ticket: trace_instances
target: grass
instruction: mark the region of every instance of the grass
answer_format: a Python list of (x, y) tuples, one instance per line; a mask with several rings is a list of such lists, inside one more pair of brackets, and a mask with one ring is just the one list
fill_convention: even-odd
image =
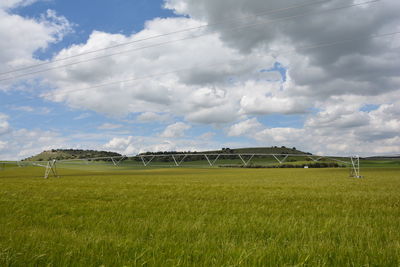
[(360, 160), (360, 166), (363, 168), (400, 168), (400, 158), (396, 158), (398, 159), (387, 159), (369, 160)]
[(0, 266), (239, 266), (322, 266), (400, 266), (400, 168), (368, 168), (363, 171), (364, 179), (350, 179), (347, 169), (211, 169), (200, 168), (138, 169), (99, 167), (59, 169), (63, 178), (43, 180), (43, 169), (31, 167), (0, 169)]

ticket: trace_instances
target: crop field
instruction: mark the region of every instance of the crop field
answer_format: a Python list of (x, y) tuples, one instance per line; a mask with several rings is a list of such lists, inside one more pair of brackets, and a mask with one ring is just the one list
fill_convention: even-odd
[(363, 179), (348, 178), (349, 169), (344, 168), (298, 169), (191, 168), (115, 168), (101, 165), (61, 166), (59, 170), (61, 178), (43, 179), (44, 168), (8, 166), (0, 170), (0, 266), (303, 266), (400, 266), (400, 168), (391, 163), (390, 167), (366, 168), (362, 170)]

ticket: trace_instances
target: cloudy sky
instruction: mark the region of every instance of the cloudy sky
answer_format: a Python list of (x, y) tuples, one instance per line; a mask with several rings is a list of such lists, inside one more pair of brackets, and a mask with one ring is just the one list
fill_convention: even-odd
[(145, 151), (176, 150), (201, 150), (225, 147), (268, 146), (287, 146), (314, 153), (329, 155), (383, 155), (400, 153), (400, 15), (400, 0), (306, 0), (302, 1), (248, 0), (142, 0), (94, 1), (64, 0), (0, 0), (0, 159), (21, 159), (50, 148), (73, 148), (110, 150), (130, 155)]

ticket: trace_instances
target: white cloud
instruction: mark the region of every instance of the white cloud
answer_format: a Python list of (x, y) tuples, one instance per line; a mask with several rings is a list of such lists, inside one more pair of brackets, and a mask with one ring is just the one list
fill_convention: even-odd
[(305, 130), (301, 129), (289, 128), (267, 128), (259, 132), (254, 135), (255, 139), (259, 141), (268, 142), (268, 145), (272, 146), (273, 145), (283, 145), (290, 146), (295, 144), (293, 143), (299, 143), (304, 144), (301, 140), (305, 134)]
[(228, 123), (236, 120), (239, 116), (238, 111), (230, 104), (228, 103), (224, 105), (209, 108), (205, 108), (194, 110), (184, 117), (187, 120), (193, 122), (205, 124), (219, 124)]
[(12, 109), (14, 110), (28, 112), (33, 112), (34, 110), (34, 108), (30, 106), (19, 106), (17, 107), (13, 107)]
[[(124, 116), (138, 113), (137, 122), (166, 122), (170, 124), (162, 133), (149, 139), (130, 137), (112, 139), (106, 146), (128, 154), (144, 150), (172, 150), (198, 147), (200, 143), (178, 142), (185, 139), (184, 134), (191, 123), (231, 126), (227, 135), (253, 137), (260, 145), (285, 145), (298, 147), (301, 143), (305, 150), (338, 153), (383, 153), (382, 151), (399, 151), (399, 115), (400, 61), (398, 36), (387, 38), (362, 38), (368, 36), (400, 30), (400, 1), (389, 0), (382, 4), (345, 9), (335, 12), (322, 12), (327, 9), (352, 3), (346, 0), (330, 1), (323, 4), (289, 10), (279, 16), (290, 16), (307, 12), (318, 13), (279, 23), (265, 23), (280, 14), (259, 16), (254, 20), (248, 17), (265, 11), (289, 6), (279, 1), (265, 0), (165, 0), (165, 6), (186, 17), (148, 20), (143, 30), (129, 36), (94, 31), (86, 42), (67, 47), (54, 56), (56, 60), (105, 47), (211, 23), (212, 27), (150, 40), (125, 47), (126, 50), (149, 46), (153, 47), (55, 70), (42, 76), (43, 84), (56, 88), (43, 95), (46, 99), (62, 103), (74, 108), (93, 111), (111, 116)], [(10, 13), (10, 8), (30, 1), (2, 1), (0, 12), (0, 62), (0, 71), (37, 62), (32, 56), (34, 52), (60, 40), (73, 26), (67, 21), (50, 10), (41, 20), (28, 19)], [(306, 119), (303, 127), (269, 128), (262, 126), (254, 115), (302, 114)], [(352, 38), (353, 42), (303, 49), (318, 44), (336, 42)], [(160, 43), (198, 35), (205, 35), (191, 40), (171, 42), (167, 45), (153, 46)], [(87, 59), (123, 50), (123, 49), (101, 51), (81, 59)], [(229, 28), (255, 22), (260, 25), (234, 31)], [(285, 76), (274, 69), (276, 60), (288, 71)], [(221, 20), (247, 17), (230, 24), (212, 24)], [(373, 111), (363, 111), (362, 107), (368, 103), (379, 107)], [(92, 86), (127, 79), (135, 81), (116, 83), (101, 87)], [(171, 124), (178, 116), (186, 121)], [(7, 118), (1, 128), (9, 128)], [(180, 138), (176, 142), (162, 138)], [(9, 30), (14, 25), (19, 25), (13, 32)], [(150, 75), (151, 79), (139, 79)]]
[(213, 139), (213, 138), (216, 134), (213, 132), (207, 132), (203, 134), (198, 137), (200, 140), (209, 141)]
[(299, 98), (284, 96), (285, 97), (271, 96), (267, 96), (263, 95), (259, 96), (250, 95), (246, 95), (242, 97), (240, 102), (241, 112), (245, 114), (259, 114), (263, 115), (270, 114), (298, 114), (305, 113), (307, 108), (307, 100)]
[(125, 155), (131, 155), (137, 153), (138, 151), (134, 144), (134, 136), (130, 136), (126, 138), (122, 137), (118, 138), (114, 138), (104, 145), (104, 148), (109, 150), (116, 151)]
[(218, 148), (221, 144), (208, 140), (204, 140), (200, 138), (196, 139), (182, 139), (184, 138), (166, 140), (162, 137), (125, 136), (126, 137), (114, 137), (107, 143), (101, 148), (113, 151), (126, 155), (135, 155), (139, 153), (149, 152), (168, 151), (197, 151), (212, 150)]
[(6, 133), (10, 130), (10, 126), (8, 120), (8, 116), (4, 114), (0, 113), (0, 136)]
[(231, 126), (228, 132), (228, 135), (231, 136), (243, 136), (249, 134), (251, 134), (261, 129), (262, 128), (262, 124), (258, 122), (259, 121), (255, 118), (253, 118), (238, 123)]
[(0, 9), (17, 8), (15, 7), (23, 6), (27, 6), (32, 4), (35, 2), (40, 1), (38, 0), (2, 0), (0, 3)]
[(0, 141), (0, 152), (7, 148), (8, 143), (3, 141)]
[(97, 128), (101, 130), (110, 130), (117, 129), (123, 127), (123, 125), (119, 124), (105, 123), (101, 125)]
[(185, 135), (185, 131), (191, 128), (191, 126), (182, 122), (177, 122), (173, 124), (167, 126), (164, 131), (160, 134), (161, 137), (168, 138), (177, 138), (182, 137)]
[(83, 113), (79, 115), (74, 118), (74, 120), (80, 120), (85, 119), (90, 117), (92, 115), (89, 113)]
[(137, 120), (140, 122), (167, 122), (171, 120), (172, 119), (170, 115), (168, 114), (162, 113), (148, 112), (144, 112), (137, 116)]
[(300, 129), (292, 128), (265, 128), (259, 131), (253, 131), (253, 138), (263, 145), (276, 145), (295, 146), (304, 150), (326, 154), (343, 155), (353, 155), (358, 154), (368, 156), (379, 154), (400, 153), (400, 111), (398, 103), (394, 104), (383, 104), (378, 109), (371, 111), (361, 111), (356, 107), (346, 109), (335, 106), (329, 107), (314, 115), (310, 115), (305, 123), (305, 127)]
[(70, 148), (71, 144), (67, 138), (63, 137), (58, 133), (50, 131), (34, 130), (20, 129), (16, 130), (11, 128), (6, 134), (2, 135), (2, 149), (0, 149), (0, 159), (7, 160), (18, 160), (26, 158), (39, 153), (45, 150), (60, 148)]
[[(35, 19), (27, 18), (11, 13), (3, 8), (14, 7), (18, 5), (28, 5), (34, 1), (1, 1), (0, 10), (0, 63), (1, 61), (0, 72), (5, 72), (25, 66), (41, 62), (33, 57), (34, 52), (38, 50), (43, 50), (47, 48), (49, 44), (58, 42), (67, 34), (72, 31), (73, 26), (65, 17), (59, 16), (54, 11), (50, 10), (39, 19)], [(1, 79), (16, 77), (24, 72), (16, 72), (6, 75), (0, 75)], [(8, 83), (2, 82), (0, 89), (7, 89), (12, 84), (12, 80)]]
[[(368, 73), (360, 66), (371, 65), (394, 69), (394, 65), (387, 60), (377, 60), (376, 54), (368, 53), (359, 60), (353, 46), (360, 43), (351, 44), (349, 51), (342, 47), (334, 47), (328, 52), (338, 54), (339, 61), (334, 61), (333, 56), (329, 65), (317, 63), (325, 56), (318, 51), (300, 50), (296, 53), (296, 48), (309, 44), (320, 43), (330, 36), (321, 35), (321, 40), (314, 38), (306, 40), (291, 28), (298, 27), (307, 33), (315, 26), (315, 21), (306, 19), (304, 25), (294, 25), (291, 20), (285, 25), (277, 24), (277, 33), (253, 35), (257, 28), (250, 28), (237, 34), (229, 34), (224, 27), (214, 27), (215, 34), (203, 28), (188, 35), (208, 34), (202, 37), (123, 54), (54, 71), (48, 80), (59, 89), (48, 93), (46, 97), (58, 102), (64, 102), (73, 107), (89, 109), (110, 115), (124, 116), (131, 113), (140, 112), (138, 120), (145, 120), (156, 114), (175, 116), (183, 116), (187, 121), (210, 124), (235, 122), (243, 115), (286, 114), (306, 113), (316, 103), (344, 93), (360, 94), (363, 87), (362, 94), (376, 94), (376, 79), (359, 79), (361, 76), (353, 77), (342, 70), (350, 67), (353, 72), (357, 70), (349, 65), (359, 63), (357, 69), (358, 73)], [(155, 19), (147, 22), (144, 30), (130, 36), (94, 31), (86, 44), (75, 45), (60, 52), (54, 59), (66, 57), (119, 43), (135, 41), (147, 37), (201, 25), (205, 22), (212, 22), (215, 10), (223, 8), (239, 18), (243, 15), (241, 10), (223, 0), (217, 7), (213, 1), (202, 0), (197, 2), (167, 1), (166, 6), (170, 8), (176, 8), (176, 12), (189, 12), (191, 18), (177, 18)], [(171, 73), (141, 80), (85, 90), (77, 89), (116, 80), (122, 80), (134, 77), (146, 77), (154, 73), (167, 73), (174, 69), (187, 69), (186, 71)], [(273, 69), (276, 60), (283, 62), (288, 70), (285, 82), (278, 71), (259, 72), (263, 69)], [(249, 14), (259, 12), (261, 6), (268, 6), (260, 0), (243, 5)], [(146, 42), (132, 48), (155, 44), (168, 40), (181, 39), (189, 34), (180, 34), (175, 36)], [(393, 50), (387, 49), (387, 44), (378, 39), (383, 58), (394, 58)], [(277, 47), (289, 48), (294, 52), (276, 56), (268, 51)], [(394, 79), (390, 84), (386, 82), (387, 90), (391, 90), (398, 84)], [(362, 24), (355, 24), (356, 29), (367, 29)], [(331, 17), (317, 17), (318, 19), (331, 21)], [(111, 51), (101, 51), (97, 55), (106, 55)], [(259, 17), (260, 22), (266, 21), (269, 17)], [(373, 14), (379, 17), (385, 11), (381, 11)], [(300, 38), (301, 42), (296, 42), (290, 39)], [(367, 42), (362, 49), (372, 44)], [(270, 7), (279, 6), (271, 2)], [(314, 8), (319, 12), (320, 6)], [(349, 52), (354, 51), (352, 58)], [(368, 29), (371, 33), (375, 30)]]
[(10, 108), (13, 110), (20, 111), (28, 113), (32, 113), (44, 115), (48, 114), (52, 111), (50, 108), (44, 107), (40, 107), (22, 106), (14, 106)]
[[(290, 4), (271, 0), (257, 0), (253, 1), (239, 0), (223, 0), (219, 1), (207, 0), (167, 0), (165, 6), (180, 14), (187, 15), (195, 19), (214, 24), (212, 28), (220, 34), (222, 41), (230, 47), (251, 55), (260, 48), (267, 53), (274, 51), (279, 61), (285, 61), (289, 71), (288, 75), (292, 82), (287, 89), (291, 91), (290, 97), (305, 96), (312, 96), (325, 99), (331, 96), (351, 93), (359, 95), (374, 95), (399, 89), (399, 83), (398, 74), (395, 70), (400, 68), (399, 57), (394, 44), (397, 37), (390, 36), (386, 38), (363, 38), (370, 36), (399, 30), (399, 23), (400, 1), (386, 1), (384, 5), (378, 3), (326, 12), (332, 8), (351, 5), (351, 1), (342, 0), (312, 5), (306, 8), (298, 8), (290, 9), (284, 13), (280, 12), (278, 16), (272, 12), (251, 20), (250, 15), (257, 15), (266, 11), (271, 11), (291, 6)], [(250, 24), (257, 22), (259, 26), (249, 27), (239, 32), (233, 31), (223, 23), (214, 23), (222, 20), (234, 18), (247, 18), (229, 24), (236, 25)], [(335, 45), (310, 49), (303, 49), (319, 44), (336, 42)], [(279, 17), (291, 17), (298, 17), (280, 22), (266, 23)], [(352, 42), (337, 43), (352, 38)], [(278, 53), (283, 50), (292, 50), (292, 52)], [(302, 14), (307, 14), (307, 16), (298, 16)]]
[[(132, 113), (142, 113), (138, 117), (138, 121), (161, 120), (176, 116), (183, 117), (192, 122), (209, 123), (221, 123), (232, 122), (240, 116), (238, 107), (242, 96), (249, 89), (244, 87), (246, 82), (251, 81), (255, 84), (259, 84), (259, 88), (265, 87), (271, 82), (260, 78), (260, 69), (271, 68), (275, 62), (271, 56), (256, 52), (250, 56), (242, 54), (225, 46), (219, 38), (218, 34), (210, 34), (204, 28), (196, 34), (209, 34), (199, 38), (177, 42), (153, 48), (136, 51), (68, 67), (56, 70), (46, 76), (47, 81), (59, 89), (46, 93), (45, 98), (59, 102), (64, 102), (75, 108), (86, 109), (113, 116), (125, 116)], [(61, 51), (54, 59), (71, 56), (118, 43), (128, 42), (189, 27), (194, 27), (200, 25), (199, 21), (187, 18), (168, 18), (149, 21), (144, 30), (130, 36), (126, 36), (95, 31), (91, 35), (86, 44), (74, 45)], [(108, 86), (85, 89), (95, 84), (105, 84), (111, 81), (126, 80), (133, 78), (147, 77), (150, 75), (152, 79), (136, 79), (132, 82), (123, 82)], [(159, 40), (145, 42), (137, 47), (156, 44), (172, 38), (165, 36)], [(106, 55), (114, 51), (100, 51), (96, 56)], [(186, 35), (181, 34), (171, 39), (180, 39)], [(158, 73), (169, 73), (164, 75), (152, 76)], [(171, 72), (180, 69), (186, 69), (185, 71)], [(231, 81), (232, 76), (235, 80)]]
[(0, 160), (20, 160), (37, 154), (45, 150), (63, 148), (74, 148), (80, 146), (79, 141), (81, 140), (73, 140), (72, 137), (66, 137), (55, 131), (36, 129), (29, 129), (24, 128), (16, 129), (10, 126), (8, 121), (10, 117), (5, 114), (0, 113)]

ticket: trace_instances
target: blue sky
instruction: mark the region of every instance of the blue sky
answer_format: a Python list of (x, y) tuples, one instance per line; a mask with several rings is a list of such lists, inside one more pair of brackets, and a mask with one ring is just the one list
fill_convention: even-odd
[[(391, 33), (389, 25), (400, 25), (396, 13), (400, 5), (390, 0), (386, 6), (357, 4), (336, 12), (326, 12), (339, 6), (341, 2), (301, 7), (289, 1), (278, 2), (256, 0), (233, 6), (226, 0), (216, 3), (210, 0), (169, 0), (159, 1), (137, 0), (99, 1), (23, 0), (7, 0), (0, 7), (0, 47), (1, 73), (29, 66), (39, 65), (31, 69), (0, 75), (0, 96), (0, 157), (6, 159), (21, 159), (46, 149), (59, 148), (76, 148), (110, 150), (125, 154), (135, 154), (143, 151), (216, 149), (224, 147), (267, 146), (294, 146), (305, 151), (324, 154), (391, 154), (400, 152), (399, 90), (398, 75), (391, 60), (397, 57), (398, 35), (392, 34), (385, 38), (365, 39), (365, 36)], [(363, 42), (339, 42), (364, 32)], [(353, 17), (368, 18), (363, 25), (356, 22), (347, 22), (342, 18)], [(88, 52), (89, 54), (47, 65), (40, 64)], [(104, 58), (67, 66), (62, 65), (98, 57)], [(101, 49), (124, 43), (131, 43), (114, 49)], [(38, 73), (15, 78), (19, 75), (38, 71)], [(312, 48), (322, 43), (331, 45)], [(121, 82), (134, 77), (134, 82)], [(233, 31), (231, 20), (238, 29)], [(56, 68), (40, 72), (44, 68)], [(343, 1), (342, 6), (350, 3)]]
[(28, 6), (18, 7), (13, 10), (15, 13), (25, 17), (38, 18), (49, 9), (54, 10), (76, 25), (74, 28), (75, 32), (65, 37), (62, 42), (53, 45), (44, 51), (39, 51), (35, 54), (41, 58), (48, 58), (54, 53), (63, 48), (76, 43), (84, 43), (94, 30), (112, 33), (121, 33), (127, 35), (142, 30), (146, 21), (158, 17), (168, 17), (175, 16), (172, 11), (162, 8), (163, 1), (154, 0), (150, 1), (146, 0), (137, 0), (133, 1), (121, 0), (110, 1), (104, 0), (100, 0), (96, 1), (94, 6), (93, 1), (85, 1), (73, 0), (69, 1), (55, 0), (50, 1), (40, 1)]

